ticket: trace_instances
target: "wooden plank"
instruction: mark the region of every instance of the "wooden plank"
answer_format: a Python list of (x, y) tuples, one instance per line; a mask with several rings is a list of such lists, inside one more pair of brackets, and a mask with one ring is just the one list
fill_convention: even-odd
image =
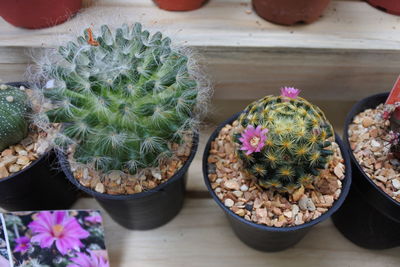
[[(222, 211), (212, 199), (196, 199), (188, 198), (181, 213), (168, 224), (160, 228), (149, 231), (130, 231), (123, 228), (114, 223), (107, 214), (103, 212), (105, 219), (106, 240), (110, 256), (111, 266), (126, 267), (138, 266), (142, 267), (151, 266), (224, 266), (296, 266), (300, 267), (319, 266), (335, 267), (340, 266), (364, 267), (375, 266), (397, 266), (400, 258), (400, 248), (380, 251), (365, 250), (354, 245), (345, 239), (334, 227), (330, 220), (316, 226), (310, 232), (299, 244), (285, 251), (276, 253), (265, 253), (254, 250), (243, 244), (233, 233)], [(92, 199), (82, 199), (73, 207), (81, 209), (92, 208), (99, 209), (98, 204)]]
[[(281, 49), (216, 48), (209, 47), (197, 49), (202, 57), (201, 62), (215, 87), (214, 100), (236, 101), (241, 100), (250, 101), (278, 91), (281, 86), (295, 86), (303, 90), (302, 95), (312, 101), (355, 101), (368, 95), (389, 90), (396, 79), (400, 68), (400, 53), (393, 51), (349, 51)], [(38, 50), (32, 51), (28, 48), (0, 47), (0, 77), (6, 81), (21, 80), (27, 66), (31, 61), (29, 54), (35, 54)]]
[(173, 36), (180, 43), (192, 46), (243, 47), (275, 47), (308, 48), (356, 49), (399, 50), (400, 35), (396, 34), (399, 21), (398, 17), (384, 13), (373, 8), (363, 1), (332, 1), (324, 15), (319, 21), (313, 24), (293, 27), (278, 26), (265, 21), (252, 12), (248, 1), (240, 0), (211, 0), (201, 9), (191, 12), (167, 12), (156, 8), (152, 1), (144, 0), (99, 0), (90, 7), (69, 22), (51, 28), (33, 31), (16, 28), (0, 19), (0, 46), (25, 46), (42, 47), (54, 46), (71, 32), (84, 27), (103, 24), (118, 25), (122, 22), (132, 23), (139, 20), (152, 29), (161, 29)]

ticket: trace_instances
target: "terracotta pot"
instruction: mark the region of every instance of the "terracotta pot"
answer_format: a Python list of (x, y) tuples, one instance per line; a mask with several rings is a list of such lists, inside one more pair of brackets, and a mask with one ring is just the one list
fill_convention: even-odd
[(82, 5), (82, 0), (0, 0), (0, 15), (8, 22), (14, 25), (14, 26), (31, 29), (50, 27), (64, 22), (73, 15), (78, 12)]
[(368, 3), (373, 6), (386, 12), (397, 15), (400, 15), (400, 1), (398, 0), (367, 0)]
[(253, 6), (257, 14), (263, 18), (269, 21), (277, 24), (286, 25), (292, 25), (298, 23), (310, 23), (315, 21), (320, 17), (327, 6), (331, 0), (252, 0)]
[(188, 11), (197, 9), (201, 7), (207, 0), (154, 0), (157, 5), (162, 9), (170, 11)]

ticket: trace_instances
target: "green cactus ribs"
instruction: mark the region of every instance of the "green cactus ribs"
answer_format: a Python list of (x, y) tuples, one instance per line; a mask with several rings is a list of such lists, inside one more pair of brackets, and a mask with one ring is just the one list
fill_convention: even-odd
[(282, 192), (292, 192), (303, 185), (311, 184), (321, 169), (325, 169), (333, 152), (331, 148), (334, 132), (332, 127), (321, 110), (304, 99), (296, 96), (290, 97), (284, 96), (268, 96), (249, 105), (241, 115), (238, 120), (244, 131), (235, 134), (234, 140), (238, 145), (237, 153), (242, 160), (247, 171), (258, 179), (260, 185), (266, 188), (275, 188)]
[(89, 28), (76, 41), (59, 48), (59, 53), (64, 59), (56, 64), (45, 66), (48, 82), (43, 94), (52, 101), (54, 108), (47, 113), (51, 122), (61, 122), (64, 126), (62, 144), (78, 144), (73, 157), (79, 162), (86, 164), (94, 164), (97, 170), (105, 172), (113, 170), (125, 170), (132, 174), (136, 173), (138, 169), (157, 166), (160, 159), (171, 155), (171, 144), (182, 142), (183, 133), (192, 130), (194, 121), (192, 117), (198, 96), (198, 82), (190, 73), (188, 66), (189, 58), (179, 50), (171, 47), (171, 40), (158, 32), (152, 35), (137, 23), (132, 27), (124, 25), (113, 32), (106, 26), (102, 26), (100, 34), (96, 36)]
[(0, 151), (2, 151), (11, 145), (15, 144), (19, 142), (27, 136), (28, 130), (28, 122), (26, 116), (28, 109), (27, 100), (27, 96), (24, 91), (22, 91), (19, 89), (5, 84), (1, 84), (0, 87)]

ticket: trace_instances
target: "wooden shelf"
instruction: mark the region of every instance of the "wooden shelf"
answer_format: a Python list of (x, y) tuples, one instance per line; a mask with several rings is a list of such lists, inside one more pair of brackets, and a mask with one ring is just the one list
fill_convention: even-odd
[[(329, 220), (314, 227), (299, 244), (285, 251), (277, 253), (265, 253), (254, 250), (243, 244), (234, 234), (222, 211), (212, 199), (203, 199), (187, 198), (182, 212), (165, 226), (151, 231), (129, 231), (117, 225), (103, 212), (105, 219), (106, 240), (112, 267), (179, 266), (225, 266), (229, 267), (238, 266), (296, 266), (300, 267), (319, 266), (333, 267), (342, 266), (362, 267), (389, 266), (398, 266), (400, 252), (400, 248), (381, 251), (373, 251), (360, 248), (347, 241), (333, 226), (331, 221)], [(94, 199), (82, 199), (73, 207), (82, 209), (91, 208), (100, 208)]]
[[(322, 18), (314, 24), (289, 27), (278, 26), (262, 20), (251, 9), (250, 0), (211, 0), (201, 9), (191, 12), (168, 12), (157, 9), (151, 0), (99, 0), (68, 22), (52, 28), (37, 30), (26, 30), (13, 27), (0, 18), (0, 78), (4, 81), (22, 81), (26, 67), (33, 61), (29, 55), (57, 46), (75, 33), (91, 25), (109, 24), (113, 27), (126, 23), (141, 22), (150, 30), (161, 30), (174, 39), (178, 45), (187, 45), (199, 52), (201, 62), (205, 67), (215, 88), (215, 92), (208, 122), (201, 134), (199, 150), (189, 170), (188, 196), (184, 209), (175, 219), (165, 226), (155, 230), (142, 232), (126, 230), (118, 226), (105, 214), (106, 235), (112, 266), (325, 266), (398, 266), (400, 250), (370, 251), (356, 247), (339, 234), (330, 221), (318, 225), (294, 248), (278, 253), (262, 253), (249, 248), (243, 244), (234, 236), (223, 213), (210, 198), (203, 182), (201, 163), (204, 146), (215, 125), (241, 109), (251, 101), (277, 91), (281, 86), (290, 85), (303, 89), (302, 95), (321, 107), (334, 125), (337, 132), (341, 133), (345, 115), (355, 101), (371, 94), (389, 90), (400, 72), (400, 17), (387, 14), (373, 8), (361, 0), (333, 0)], [(100, 208), (93, 199), (87, 198), (78, 201), (74, 208)]]
[[(43, 47), (56, 46), (63, 37), (82, 27), (87, 27), (91, 24), (96, 25), (107, 24), (118, 26), (124, 22), (131, 23), (137, 21), (143, 22), (149, 29), (161, 29), (168, 34), (174, 36), (177, 41), (191, 46), (202, 47), (274, 48), (278, 47), (291, 48), (337, 49), (356, 50), (364, 49), (387, 50), (399, 50), (400, 35), (398, 34), (399, 18), (376, 10), (364, 2), (359, 0), (333, 1), (323, 16), (317, 23), (293, 27), (278, 26), (265, 21), (251, 11), (250, 0), (212, 0), (202, 8), (193, 12), (167, 12), (156, 8), (151, 0), (101, 0), (69, 22), (55, 27), (36, 31), (18, 29), (2, 21), (0, 25), (1, 39), (0, 46), (21, 47), (29, 46), (36, 47)], [(54, 38), (55, 33), (59, 38)]]
[(173, 37), (177, 44), (188, 45), (199, 51), (216, 88), (214, 101), (228, 102), (255, 99), (275, 91), (283, 85), (293, 85), (303, 89), (304, 96), (312, 100), (331, 101), (353, 101), (372, 93), (388, 90), (396, 79), (400, 68), (400, 34), (398, 34), (400, 17), (384, 13), (359, 0), (333, 0), (323, 17), (314, 24), (289, 27), (275, 25), (265, 21), (252, 12), (249, 0), (211, 0), (201, 9), (191, 12), (169, 12), (158, 9), (150, 0), (100, 0), (68, 22), (52, 28), (37, 30), (26, 30), (13, 27), (0, 18), (0, 76), (5, 81), (20, 80), (28, 62), (32, 62), (26, 51), (33, 48), (37, 49), (55, 47), (75, 32), (80, 32), (88, 26), (107, 24), (119, 27), (123, 22), (132, 23), (138, 20), (151, 30), (160, 30)]

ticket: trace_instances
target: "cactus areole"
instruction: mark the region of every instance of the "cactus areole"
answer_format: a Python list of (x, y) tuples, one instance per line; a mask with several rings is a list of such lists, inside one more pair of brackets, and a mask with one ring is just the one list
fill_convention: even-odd
[(48, 81), (46, 87), (43, 91), (45, 96), (54, 106), (47, 114), (51, 122), (58, 122), (64, 125), (63, 132), (58, 141), (63, 145), (76, 145), (73, 159), (84, 164), (93, 164), (96, 169), (105, 173), (112, 170), (121, 170), (134, 174), (140, 169), (159, 165), (159, 160), (171, 155), (171, 143), (182, 143), (184, 134), (193, 130), (193, 120), (194, 108), (197, 103), (199, 87), (198, 82), (193, 76), (188, 65), (189, 58), (180, 50), (171, 47), (171, 40), (158, 32), (153, 35), (143, 29), (139, 23), (131, 27), (124, 25), (113, 33), (107, 26), (102, 26), (100, 34), (96, 36), (91, 29), (87, 29), (77, 40), (59, 48), (59, 54), (64, 58), (56, 64), (50, 64), (43, 67)]
[(274, 188), (282, 192), (292, 192), (303, 185), (311, 184), (321, 169), (325, 169), (333, 152), (330, 145), (334, 135), (332, 127), (321, 110), (304, 99), (298, 96), (299, 90), (292, 88), (282, 88), (280, 96), (267, 96), (249, 105), (240, 116), (238, 120), (243, 131), (235, 134), (234, 139), (238, 146), (237, 152), (248, 172), (258, 179), (260, 185), (266, 188)]
[(1, 119), (0, 128), (0, 152), (10, 146), (19, 142), (24, 138), (25, 138), (28, 132), (28, 122), (26, 118), (27, 113), (28, 109), (27, 101), (27, 97), (26, 93), (18, 88), (3, 84), (0, 84), (0, 121)]

